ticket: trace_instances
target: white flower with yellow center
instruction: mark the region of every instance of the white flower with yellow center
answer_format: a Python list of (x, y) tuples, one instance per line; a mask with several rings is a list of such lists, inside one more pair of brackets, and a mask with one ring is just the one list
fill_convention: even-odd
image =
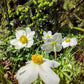
[(44, 41), (44, 43), (41, 47), (42, 49), (46, 51), (46, 53), (50, 53), (52, 51), (56, 52), (54, 51), (59, 52), (62, 48), (62, 44), (61, 46), (62, 41), (62, 37), (61, 33), (55, 33), (55, 34), (50, 37), (52, 38), (46, 39), (48, 40)]
[(10, 44), (15, 46), (15, 49), (20, 49), (24, 47), (27, 47), (28, 48), (32, 46), (34, 42), (33, 37), (35, 33), (34, 31), (30, 31), (32, 30), (28, 27), (24, 30), (17, 30), (16, 33), (16, 38), (11, 40), (10, 43)]
[(52, 68), (56, 67), (60, 65), (59, 63), (53, 60), (45, 59), (43, 59), (43, 56), (38, 54), (34, 54), (36, 55), (32, 55), (32, 61), (29, 61), (27, 65), (20, 68), (15, 76), (19, 83), (20, 84), (30, 84), (35, 81), (38, 77), (39, 75), (40, 77), (43, 81), (45, 84), (59, 84), (60, 80), (59, 76), (50, 68)]
[(77, 44), (77, 39), (75, 38), (64, 38), (62, 44), (63, 48), (65, 48), (69, 46), (76, 46)]
[(51, 37), (52, 36), (52, 32), (50, 31), (46, 32), (43, 32), (43, 37), (41, 37), (45, 40)]

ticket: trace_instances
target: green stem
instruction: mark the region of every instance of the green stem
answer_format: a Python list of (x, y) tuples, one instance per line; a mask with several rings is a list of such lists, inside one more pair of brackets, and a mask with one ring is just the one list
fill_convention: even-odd
[(44, 41), (40, 41), (33, 44), (34, 45), (35, 45)]
[(55, 60), (56, 62), (57, 55), (56, 51), (54, 52), (55, 54)]
[(17, 63), (17, 61), (13, 67), (12, 74), (14, 74), (15, 67)]
[(70, 76), (66, 73), (64, 71), (63, 74), (70, 80), (71, 80)]
[(84, 29), (82, 28), (74, 27), (72, 28), (83, 32), (84, 32)]
[(57, 56), (56, 49), (55, 45), (54, 44), (54, 49), (55, 61), (56, 61)]
[(10, 23), (8, 11), (7, 0), (4, 0), (5, 5), (6, 17), (6, 18), (8, 22), (8, 27), (9, 25), (8, 29), (10, 32), (10, 36), (12, 33), (12, 29), (10, 25)]

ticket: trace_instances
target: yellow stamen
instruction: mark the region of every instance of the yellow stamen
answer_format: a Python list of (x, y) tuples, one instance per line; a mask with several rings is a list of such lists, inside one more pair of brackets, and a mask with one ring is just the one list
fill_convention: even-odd
[(46, 38), (50, 38), (49, 34), (48, 36), (47, 34)]
[(51, 44), (54, 45), (52, 44), (56, 44), (56, 41), (53, 41)]
[(41, 64), (43, 61), (43, 55), (35, 54), (36, 55), (32, 55), (32, 61), (37, 64)]
[(69, 42), (70, 42), (70, 38), (68, 38), (64, 41)]
[(25, 35), (22, 35), (19, 40), (20, 40), (20, 42), (24, 44), (28, 42), (28, 40)]

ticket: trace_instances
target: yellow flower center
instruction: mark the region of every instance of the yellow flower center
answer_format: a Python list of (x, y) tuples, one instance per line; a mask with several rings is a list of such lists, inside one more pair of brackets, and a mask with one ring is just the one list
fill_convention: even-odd
[(47, 34), (46, 38), (50, 38), (49, 34), (48, 36)]
[(54, 41), (51, 43), (52, 45), (56, 44), (56, 41)]
[(32, 55), (32, 61), (37, 64), (41, 64), (43, 61), (43, 55), (35, 54), (36, 55)]
[(68, 38), (64, 41), (69, 42), (70, 42), (70, 38)]
[(28, 40), (25, 35), (22, 35), (19, 40), (20, 40), (20, 42), (24, 44), (28, 42)]

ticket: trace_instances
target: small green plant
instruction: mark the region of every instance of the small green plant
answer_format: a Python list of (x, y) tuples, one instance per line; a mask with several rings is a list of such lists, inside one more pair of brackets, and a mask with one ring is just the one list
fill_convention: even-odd
[(0, 66), (0, 83), (3, 84), (12, 84), (12, 83), (8, 78), (8, 74), (4, 72), (3, 68), (4, 67)]

